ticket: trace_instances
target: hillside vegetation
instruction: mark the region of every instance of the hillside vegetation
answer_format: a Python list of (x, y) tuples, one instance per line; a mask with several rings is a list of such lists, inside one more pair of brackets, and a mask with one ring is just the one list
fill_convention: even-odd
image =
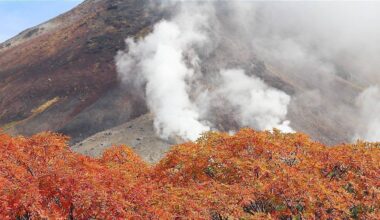
[(156, 165), (150, 166), (139, 158), (130, 148), (123, 146), (109, 148), (101, 158), (91, 158), (71, 152), (66, 143), (68, 139), (61, 135), (50, 133), (42, 133), (29, 138), (23, 137), (12, 137), (5, 134), (0, 135), (0, 219), (212, 219), (216, 220), (237, 219), (380, 219), (380, 145), (361, 142), (351, 145), (328, 147), (312, 141), (304, 134), (283, 134), (278, 131), (268, 132), (259, 132), (249, 129), (243, 129), (233, 136), (223, 133), (207, 133), (195, 143), (191, 142), (176, 146)]

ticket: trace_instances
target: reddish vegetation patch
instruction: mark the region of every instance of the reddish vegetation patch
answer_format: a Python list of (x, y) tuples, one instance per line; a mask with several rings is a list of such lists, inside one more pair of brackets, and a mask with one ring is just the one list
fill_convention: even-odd
[(99, 159), (90, 158), (71, 152), (66, 144), (67, 139), (62, 136), (50, 133), (39, 134), (29, 138), (0, 135), (0, 219), (22, 219), (58, 218), (79, 219), (247, 219), (380, 219), (380, 148), (379, 144), (361, 143), (332, 147), (328, 147), (311, 141), (303, 134), (283, 134), (279, 132), (258, 132), (245, 128), (233, 136), (221, 133), (207, 133), (195, 143), (188, 143), (176, 146), (157, 165), (150, 167), (127, 147), (112, 147)]

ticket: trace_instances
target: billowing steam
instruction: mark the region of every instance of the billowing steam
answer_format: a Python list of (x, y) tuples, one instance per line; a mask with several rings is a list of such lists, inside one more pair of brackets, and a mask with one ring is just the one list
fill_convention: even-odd
[(116, 59), (119, 73), (124, 82), (138, 89), (143, 88), (148, 107), (155, 116), (155, 127), (161, 137), (168, 138), (177, 136), (187, 139), (194, 139), (202, 132), (212, 129), (230, 131), (246, 126), (262, 129), (278, 128), (284, 131), (298, 130), (308, 133), (317, 139), (329, 143), (336, 143), (361, 138), (372, 140), (380, 140), (380, 120), (377, 114), (380, 110), (377, 104), (379, 97), (376, 85), (380, 84), (379, 72), (380, 46), (377, 42), (380, 37), (380, 3), (374, 2), (361, 3), (357, 2), (280, 2), (274, 3), (242, 1), (209, 1), (197, 2), (168, 0), (162, 7), (172, 12), (171, 18), (156, 24), (152, 33), (142, 39), (127, 39), (128, 50), (119, 53)]
[[(117, 59), (119, 71), (128, 80), (135, 66), (146, 82), (146, 91), (147, 103), (150, 109), (155, 114), (155, 127), (161, 137), (166, 139), (173, 135), (177, 135), (183, 138), (196, 139), (201, 133), (210, 129), (209, 127), (200, 121), (197, 107), (192, 102), (188, 93), (190, 89), (187, 81), (194, 76), (194, 69), (187, 66), (185, 58), (185, 53), (192, 50), (192, 46), (205, 44), (208, 39), (200, 30), (199, 23), (190, 23), (185, 26), (185, 29), (181, 29), (179, 25), (173, 22), (163, 21), (155, 26), (153, 33), (148, 36), (139, 42), (135, 42), (131, 39), (126, 40), (130, 51), (127, 53), (120, 53)], [(195, 65), (197, 61), (196, 55), (193, 55), (191, 62)]]
[(380, 141), (380, 89), (377, 87), (370, 87), (360, 94), (356, 101), (357, 105), (360, 110), (360, 114), (359, 117), (362, 124), (357, 125), (360, 127), (359, 131), (361, 133), (358, 133), (356, 138), (363, 138), (369, 141)]
[[(213, 9), (209, 5), (195, 6), (193, 11), (183, 9), (177, 16), (170, 21), (163, 21), (155, 25), (153, 32), (143, 39), (136, 41), (130, 38), (126, 40), (129, 50), (125, 52), (120, 52), (116, 58), (118, 70), (125, 82), (145, 86), (146, 101), (150, 110), (155, 116), (154, 125), (159, 135), (165, 139), (178, 136), (187, 140), (195, 140), (200, 134), (218, 126), (208, 120), (209, 115), (215, 114), (208, 108), (207, 103), (222, 101), (218, 98), (224, 97), (224, 106), (220, 106), (219, 111), (225, 111), (229, 105), (231, 116), (239, 126), (249, 126), (261, 129), (271, 129), (276, 127), (285, 131), (293, 131), (288, 125), (288, 121), (284, 122), (287, 112), (287, 107), (291, 97), (280, 91), (269, 87), (262, 81), (254, 77), (247, 76), (243, 70), (220, 70), (220, 73), (214, 73), (216, 81), (218, 78), (222, 81), (212, 86), (215, 88), (206, 88), (214, 84), (206, 78), (209, 74), (200, 69), (200, 57), (198, 53), (205, 55), (207, 49), (215, 47), (210, 31), (212, 20), (216, 18), (212, 16)], [(209, 94), (207, 102), (202, 104), (198, 101), (204, 97), (205, 93)], [(132, 75), (136, 70), (139, 76)], [(201, 83), (206, 83), (202, 88)]]
[[(269, 130), (273, 128), (279, 129), (285, 132), (290, 132), (294, 131), (289, 126), (289, 121), (284, 121), (287, 114), (287, 107), (290, 102), (290, 97), (283, 92), (268, 86), (261, 80), (253, 76), (249, 76), (245, 74), (244, 70), (240, 69), (231, 69), (227, 70), (221, 70), (220, 75), (221, 81), (216, 85), (217, 89), (208, 93), (207, 96), (208, 98), (207, 103), (218, 102), (221, 104), (218, 109), (234, 109), (230, 114), (236, 119), (239, 127), (254, 127), (261, 130)], [(212, 110), (207, 113), (212, 115)]]

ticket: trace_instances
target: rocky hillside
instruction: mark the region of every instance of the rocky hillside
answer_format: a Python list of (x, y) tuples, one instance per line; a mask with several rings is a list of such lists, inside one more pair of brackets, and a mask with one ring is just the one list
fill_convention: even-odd
[[(131, 89), (121, 85), (117, 75), (114, 60), (117, 51), (125, 48), (124, 39), (128, 37), (140, 37), (149, 33), (155, 23), (170, 14), (157, 7), (148, 7), (147, 0), (87, 0), (71, 11), (43, 24), (27, 30), (12, 39), (0, 44), (0, 127), (8, 133), (29, 135), (46, 130), (61, 132), (72, 137), (72, 144), (77, 143), (103, 130), (106, 134), (121, 129), (137, 140), (140, 133), (127, 133), (131, 130), (126, 129), (130, 124), (123, 124), (148, 113), (144, 100)], [(226, 68), (238, 62), (243, 64), (250, 73), (258, 76), (271, 86), (282, 90), (291, 95), (295, 94), (311, 87), (312, 82), (303, 81), (293, 75), (277, 70), (259, 59), (259, 54), (253, 54), (237, 42), (230, 42), (223, 45), (231, 48), (217, 48), (215, 53), (207, 60), (202, 68), (211, 70), (222, 63)], [(349, 140), (352, 135), (350, 131), (353, 119), (349, 119), (344, 123), (333, 121), (329, 119), (321, 119), (327, 110), (322, 107), (311, 109), (306, 106), (302, 109), (289, 107), (289, 116), (293, 128), (309, 134), (315, 139), (330, 144)], [(348, 94), (345, 103), (351, 103), (354, 97), (360, 92), (361, 88), (338, 76), (331, 84)], [(98, 135), (76, 146), (82, 152), (89, 152), (89, 145), (97, 146), (104, 142), (108, 144), (113, 142), (102, 138)], [(121, 136), (117, 142), (127, 142), (132, 145), (129, 138)], [(237, 51), (241, 55), (227, 54), (222, 51)], [(146, 123), (146, 120), (137, 120), (132, 123)], [(153, 133), (152, 127), (144, 129)], [(157, 140), (153, 137), (149, 141)], [(93, 139), (100, 140), (94, 143)]]
[(97, 132), (123, 123), (146, 112), (145, 104), (134, 98), (128, 88), (122, 89), (119, 85), (114, 63), (114, 57), (117, 51), (124, 47), (124, 39), (129, 36), (137, 36), (142, 35), (149, 30), (154, 23), (162, 17), (159, 11), (150, 11), (145, 7), (145, 1), (137, 0), (120, 1), (110, 0), (87, 0), (75, 9), (52, 20), (23, 32), (14, 38), (0, 45), (0, 125), (5, 131), (15, 134), (31, 134), (44, 130), (50, 130), (62, 132), (71, 136), (75, 142)]
[(175, 141), (170, 142), (162, 140), (157, 136), (153, 128), (153, 118), (149, 113), (139, 117), (128, 122), (105, 131), (100, 132), (71, 147), (74, 150), (89, 156), (97, 157), (103, 154), (103, 152), (111, 146), (122, 145), (132, 146), (133, 150), (144, 159), (143, 160), (152, 164), (157, 163), (162, 157), (165, 154), (169, 151), (170, 145), (176, 143)]

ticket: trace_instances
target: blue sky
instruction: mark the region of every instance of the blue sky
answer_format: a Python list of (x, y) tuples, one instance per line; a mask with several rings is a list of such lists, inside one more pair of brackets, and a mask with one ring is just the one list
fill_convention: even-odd
[(0, 0), (0, 43), (16, 35), (27, 28), (32, 27), (50, 19), (60, 14), (69, 10), (77, 5), (84, 0)]

